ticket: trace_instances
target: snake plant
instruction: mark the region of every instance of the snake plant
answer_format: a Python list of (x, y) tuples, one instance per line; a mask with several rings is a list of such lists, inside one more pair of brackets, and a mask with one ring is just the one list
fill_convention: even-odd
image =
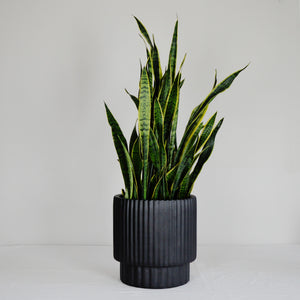
[(123, 176), (125, 187), (121, 192), (126, 199), (161, 199), (183, 199), (189, 197), (196, 179), (213, 150), (216, 135), (222, 124), (223, 118), (215, 125), (217, 113), (213, 114), (207, 121), (202, 122), (209, 105), (218, 94), (226, 90), (245, 67), (235, 72), (219, 83), (217, 81), (217, 73), (215, 72), (214, 84), (207, 97), (197, 106), (193, 109), (180, 142), (177, 143), (177, 128), (179, 97), (180, 90), (184, 82), (181, 71), (186, 55), (183, 59), (178, 70), (176, 72), (178, 21), (176, 21), (169, 54), (168, 64), (163, 74), (158, 51), (154, 38), (151, 39), (144, 25), (135, 17), (138, 27), (146, 45), (147, 60), (145, 65), (141, 66), (138, 96), (134, 96), (125, 90), (137, 108), (138, 114), (138, 126), (134, 125), (130, 139), (129, 146), (118, 123), (105, 103), (107, 118), (112, 131), (112, 136)]

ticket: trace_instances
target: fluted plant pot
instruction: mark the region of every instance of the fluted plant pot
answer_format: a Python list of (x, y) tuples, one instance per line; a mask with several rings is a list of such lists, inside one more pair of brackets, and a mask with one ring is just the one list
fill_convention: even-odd
[(190, 277), (190, 263), (196, 259), (196, 197), (192, 195), (187, 199), (173, 200), (134, 200), (126, 199), (121, 195), (114, 196), (113, 209), (114, 258), (120, 262), (120, 278), (123, 283), (136, 287), (149, 288), (168, 288), (182, 285), (188, 282)]

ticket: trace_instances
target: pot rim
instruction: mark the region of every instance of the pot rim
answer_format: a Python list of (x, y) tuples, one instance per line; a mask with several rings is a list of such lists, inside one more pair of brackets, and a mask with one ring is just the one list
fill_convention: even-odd
[(118, 194), (114, 195), (114, 198), (116, 198), (124, 200), (128, 200), (131, 201), (129, 200), (138, 201), (180, 201), (193, 199), (197, 200), (196, 196), (192, 194), (187, 198), (179, 199), (127, 199), (121, 194)]

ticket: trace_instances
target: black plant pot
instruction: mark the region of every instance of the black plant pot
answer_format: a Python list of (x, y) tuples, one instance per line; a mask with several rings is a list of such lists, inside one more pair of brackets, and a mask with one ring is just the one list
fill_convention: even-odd
[(131, 200), (125, 199), (120, 195), (114, 196), (113, 211), (114, 253), (114, 259), (120, 262), (120, 278), (123, 283), (133, 286), (147, 288), (169, 288), (185, 284), (189, 281), (190, 273), (190, 264), (196, 257), (196, 197), (191, 195), (189, 199), (175, 200)]

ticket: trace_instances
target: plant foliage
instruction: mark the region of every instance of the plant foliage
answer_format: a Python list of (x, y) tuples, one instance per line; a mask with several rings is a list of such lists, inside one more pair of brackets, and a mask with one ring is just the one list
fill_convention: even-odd
[(176, 73), (177, 50), (178, 21), (176, 21), (169, 54), (168, 65), (164, 73), (162, 72), (159, 54), (154, 38), (152, 40), (143, 24), (135, 17), (141, 34), (146, 43), (147, 62), (145, 66), (141, 67), (138, 97), (134, 96), (125, 90), (136, 106), (138, 111), (138, 126), (134, 126), (130, 139), (129, 146), (118, 123), (105, 103), (108, 122), (111, 127), (113, 139), (122, 171), (125, 186), (124, 197), (128, 199), (181, 199), (189, 197), (196, 179), (213, 150), (216, 135), (222, 124), (223, 118), (215, 125), (217, 112), (204, 124), (203, 119), (210, 103), (217, 95), (229, 88), (234, 80), (245, 67), (235, 72), (219, 83), (217, 81), (217, 73), (215, 73), (215, 81), (212, 89), (206, 98), (192, 111), (180, 143), (177, 145), (177, 130), (178, 110), (180, 90), (184, 82), (181, 72), (185, 57)]

